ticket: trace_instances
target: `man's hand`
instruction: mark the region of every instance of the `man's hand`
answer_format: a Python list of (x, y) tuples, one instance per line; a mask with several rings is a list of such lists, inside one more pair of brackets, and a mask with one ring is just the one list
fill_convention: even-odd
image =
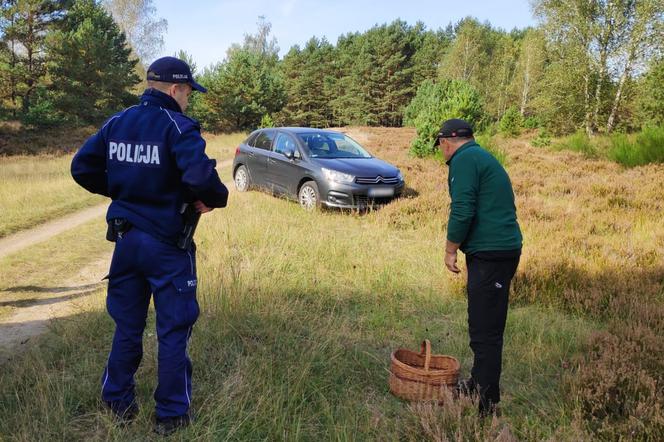
[(194, 205), (197, 211), (198, 212), (202, 214), (205, 213), (212, 211), (214, 209), (205, 205), (202, 201), (199, 200), (194, 202)]
[(445, 256), (445, 264), (449, 271), (450, 271), (456, 274), (460, 273), (460, 269), (457, 266), (457, 251), (451, 252), (446, 251)]

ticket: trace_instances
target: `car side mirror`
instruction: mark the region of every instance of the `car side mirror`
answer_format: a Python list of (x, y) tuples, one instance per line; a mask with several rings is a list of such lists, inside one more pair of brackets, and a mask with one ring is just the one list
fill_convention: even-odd
[(295, 151), (292, 149), (286, 149), (283, 153), (289, 160), (293, 160), (295, 157)]

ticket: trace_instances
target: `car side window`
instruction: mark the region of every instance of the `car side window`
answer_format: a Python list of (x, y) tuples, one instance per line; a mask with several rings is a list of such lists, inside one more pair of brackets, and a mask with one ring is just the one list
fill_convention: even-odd
[(245, 144), (252, 147), (256, 147), (255, 144), (255, 142), (258, 137), (259, 133), (254, 133), (249, 136), (245, 142)]
[(253, 147), (267, 150), (271, 150), (272, 145), (272, 141), (274, 140), (275, 135), (275, 131), (263, 131), (265, 132), (260, 132), (254, 142)]
[(295, 152), (298, 150), (294, 140), (288, 135), (283, 133), (279, 133), (274, 144), (274, 151), (277, 153), (284, 154), (289, 150)]

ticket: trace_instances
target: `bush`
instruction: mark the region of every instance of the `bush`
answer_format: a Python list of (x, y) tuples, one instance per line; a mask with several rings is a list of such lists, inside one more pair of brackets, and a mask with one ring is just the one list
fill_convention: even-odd
[(525, 118), (523, 122), (523, 127), (527, 129), (535, 129), (541, 127), (542, 125), (540, 118), (536, 116), (530, 116), (526, 118)]
[(270, 128), (275, 127), (275, 124), (273, 118), (269, 115), (271, 114), (265, 114), (261, 119), (260, 125), (259, 128)]
[(417, 137), (412, 144), (411, 151), (415, 156), (422, 157), (432, 155), (436, 150), (433, 144), (442, 122), (451, 118), (461, 118), (474, 125), (480, 121), (483, 115), (483, 108), (480, 96), (476, 90), (466, 82), (457, 80), (445, 80), (437, 83), (427, 80), (420, 87), (417, 93), (405, 111), (404, 124), (409, 125), (414, 125), (417, 131)]
[(593, 157), (597, 155), (596, 150), (587, 134), (581, 130), (577, 130), (574, 134), (565, 138), (554, 146), (558, 149), (566, 149), (582, 153), (588, 156)]
[(646, 127), (637, 135), (634, 143), (632, 143), (627, 135), (623, 134), (616, 134), (611, 137), (611, 147), (609, 153), (609, 158), (627, 167), (633, 167), (653, 163), (664, 163), (664, 125), (657, 127)]
[(531, 144), (536, 147), (546, 147), (551, 145), (551, 136), (547, 129), (541, 128), (543, 129), (539, 129), (537, 136), (531, 141)]
[(22, 116), (22, 121), (24, 124), (38, 128), (44, 128), (57, 126), (63, 123), (62, 115), (56, 110), (54, 105), (49, 99), (43, 99), (32, 104), (28, 111)]
[(516, 106), (512, 106), (504, 113), (500, 121), (500, 132), (508, 136), (518, 136), (521, 132), (524, 123), (523, 118)]

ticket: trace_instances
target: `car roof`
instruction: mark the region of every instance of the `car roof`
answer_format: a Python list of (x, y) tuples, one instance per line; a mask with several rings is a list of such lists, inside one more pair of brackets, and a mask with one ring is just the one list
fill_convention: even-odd
[(306, 127), (275, 127), (271, 128), (265, 128), (259, 129), (256, 131), (271, 130), (277, 130), (284, 131), (290, 133), (296, 134), (307, 133), (331, 133), (338, 134), (342, 132), (340, 132), (327, 129), (312, 128)]

